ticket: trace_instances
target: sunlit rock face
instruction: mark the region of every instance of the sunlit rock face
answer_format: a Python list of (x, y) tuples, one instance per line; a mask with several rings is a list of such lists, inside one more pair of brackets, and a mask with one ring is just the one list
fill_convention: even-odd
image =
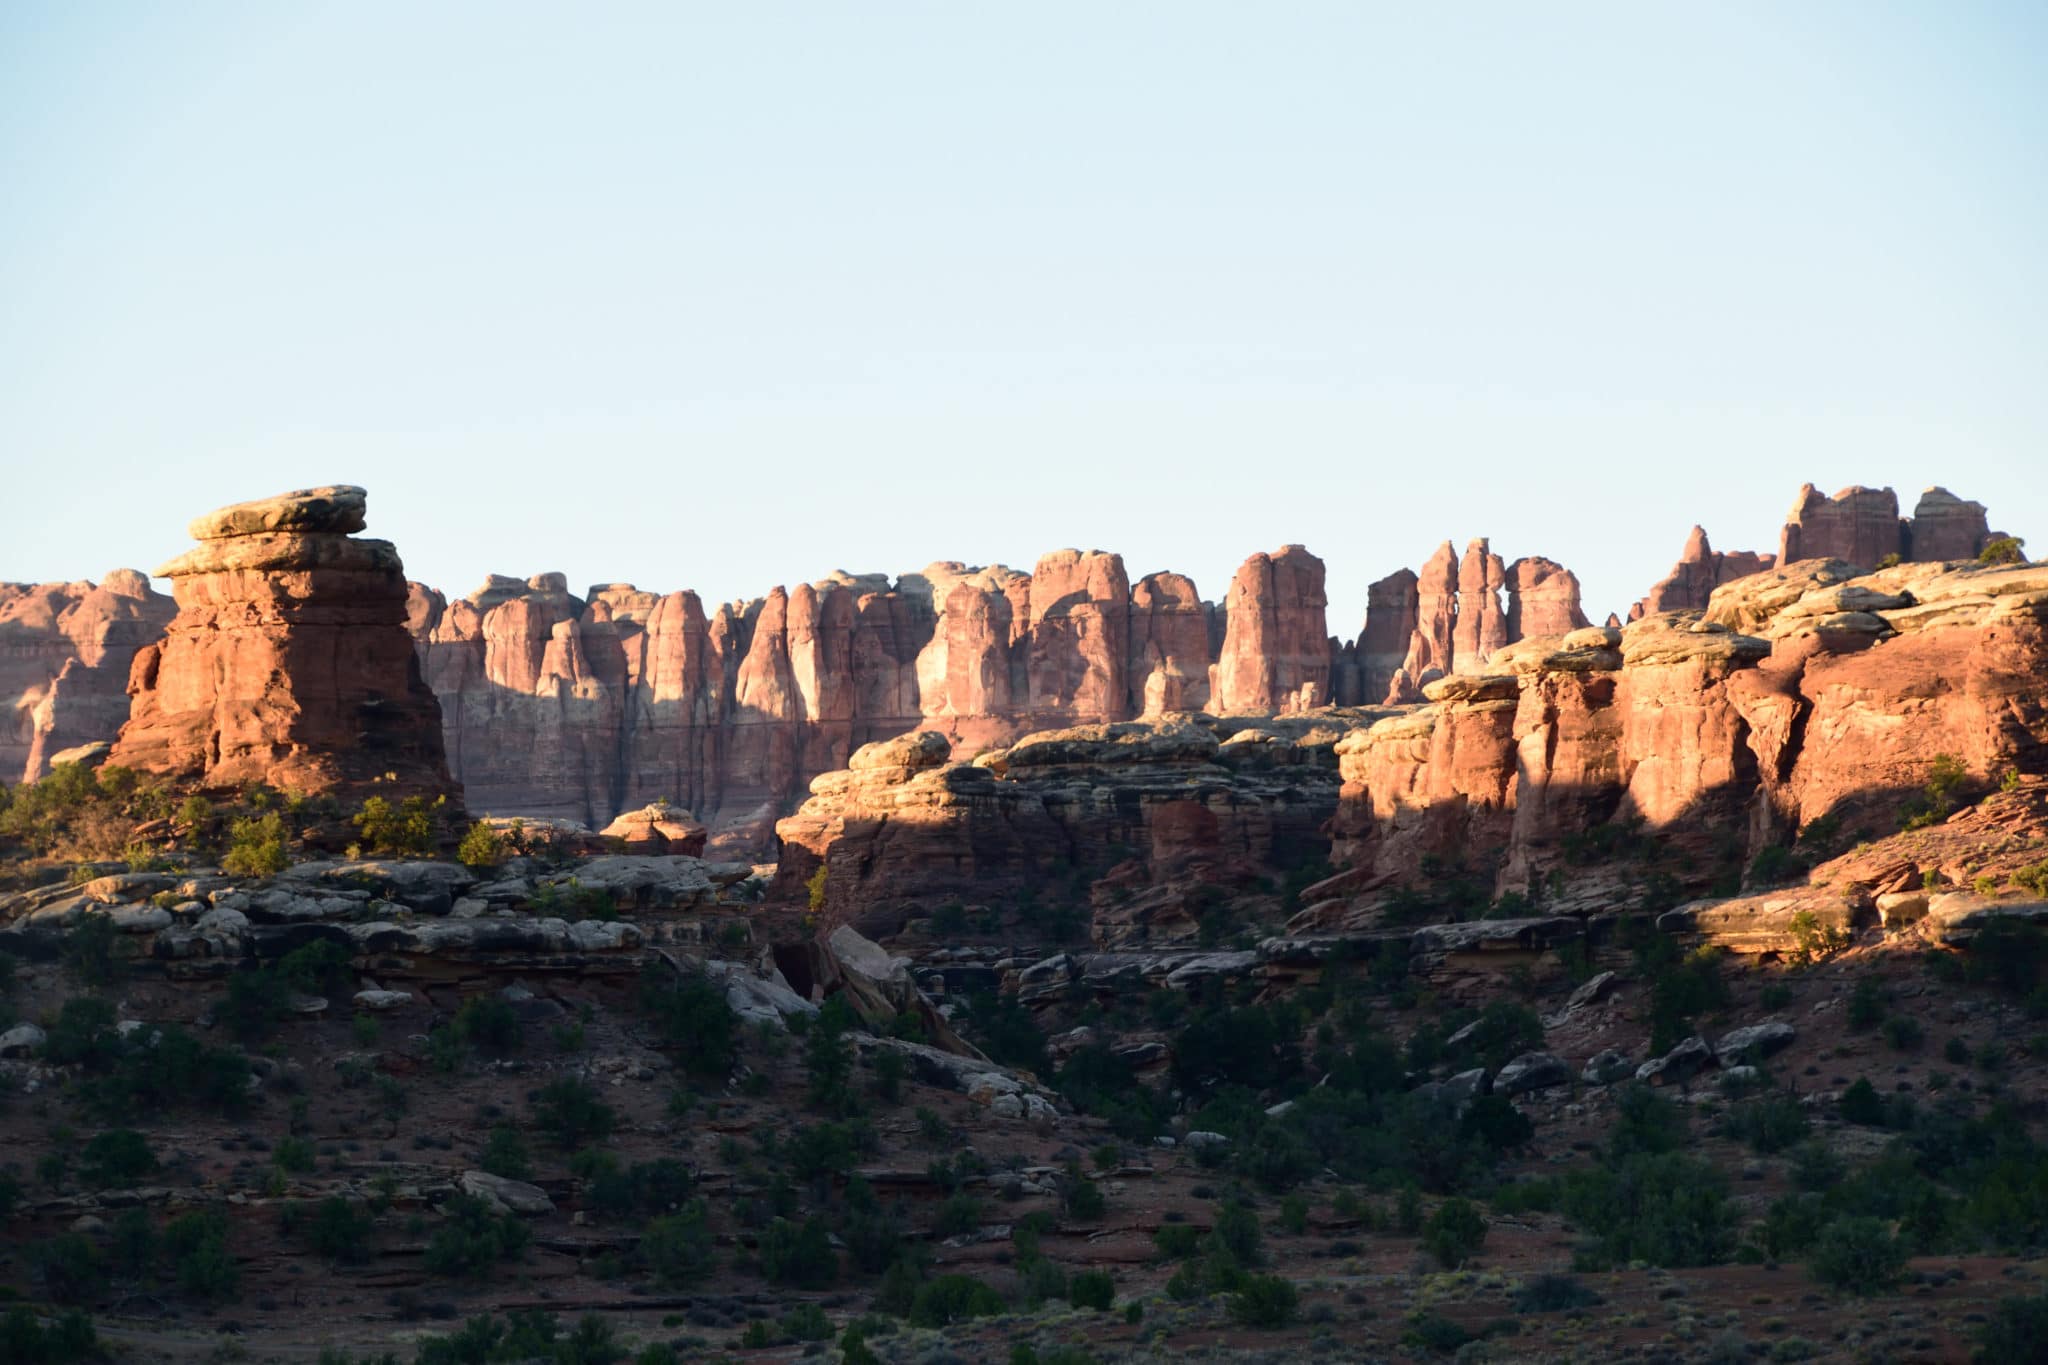
[(340, 484), (227, 507), (194, 520), (189, 529), (200, 545), (156, 571), (171, 580), (178, 610), (160, 641), (135, 652), (128, 685), (132, 708), (108, 761), (199, 788), (223, 789), (255, 782), (308, 795), (458, 795), (444, 760), (440, 709), (421, 676), (407, 627), (407, 585), (398, 551), (388, 542), (354, 537), (365, 524), (366, 494), (359, 488)]
[(78, 746), (113, 739), (128, 716), (127, 680), (135, 651), (159, 638), (177, 610), (170, 597), (154, 592), (147, 577), (134, 569), (118, 569), (96, 583), (0, 584), (0, 695), (9, 709), (0, 722), (0, 781), (34, 781), (47, 773), (51, 756)]

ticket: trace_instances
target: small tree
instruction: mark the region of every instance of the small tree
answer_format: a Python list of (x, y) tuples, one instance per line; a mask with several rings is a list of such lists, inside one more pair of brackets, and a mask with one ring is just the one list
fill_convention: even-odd
[(80, 1175), (87, 1183), (98, 1186), (133, 1186), (143, 1177), (158, 1169), (158, 1161), (141, 1132), (125, 1129), (115, 1129), (98, 1134), (87, 1143), (83, 1151)]
[(1483, 1217), (1469, 1201), (1462, 1198), (1451, 1198), (1441, 1205), (1426, 1227), (1424, 1239), (1427, 1248), (1444, 1267), (1451, 1269), (1458, 1268), (1476, 1254), (1485, 1241), (1488, 1229)]
[(1234, 1320), (1247, 1327), (1274, 1329), (1284, 1327), (1293, 1321), (1298, 1309), (1298, 1293), (1291, 1281), (1276, 1275), (1252, 1275), (1244, 1278), (1236, 1292), (1230, 1298), (1230, 1312)]
[(1988, 565), (2008, 565), (2026, 563), (2023, 551), (2024, 538), (2007, 536), (1991, 539), (1978, 554), (1978, 563)]
[(1906, 1259), (1906, 1249), (1884, 1221), (1874, 1217), (1861, 1216), (1838, 1218), (1822, 1231), (1807, 1266), (1815, 1278), (1835, 1288), (1863, 1297), (1894, 1287), (1901, 1277)]
[(562, 1149), (573, 1151), (588, 1141), (609, 1136), (616, 1123), (617, 1113), (600, 1098), (599, 1092), (588, 1081), (564, 1076), (540, 1090), (535, 1103), (535, 1119)]
[(824, 911), (827, 901), (827, 868), (821, 863), (806, 883), (809, 910), (814, 914)]
[(457, 858), (463, 865), (473, 868), (493, 867), (503, 862), (507, 855), (506, 841), (493, 827), (481, 820), (472, 825), (458, 847)]
[(222, 859), (222, 870), (231, 876), (268, 877), (283, 872), (289, 864), (286, 833), (281, 814), (273, 811), (258, 818), (236, 819), (231, 826), (229, 847)]

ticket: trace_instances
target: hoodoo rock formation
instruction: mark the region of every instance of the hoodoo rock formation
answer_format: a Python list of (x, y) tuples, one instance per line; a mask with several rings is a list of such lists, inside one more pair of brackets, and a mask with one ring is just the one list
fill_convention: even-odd
[(1183, 575), (1159, 572), (1131, 585), (1120, 555), (1062, 549), (1042, 557), (1031, 574), (943, 561), (897, 580), (844, 574), (707, 613), (694, 593), (655, 594), (608, 584), (577, 600), (557, 574), (523, 581), (493, 575), (476, 593), (453, 602), (414, 584), (407, 614), (426, 678), (443, 703), (451, 764), (475, 810), (571, 819), (597, 828), (620, 812), (668, 798), (705, 820), (720, 853), (766, 855), (774, 824), (817, 775), (844, 766), (856, 748), (918, 729), (940, 733), (965, 755), (1003, 746), (1029, 731), (1213, 709), (1224, 703), (1252, 713), (1328, 703), (1335, 647), (1325, 634), (1322, 562), (1298, 546), (1249, 559), (1221, 612)]
[(1894, 559), (1916, 562), (1938, 562), (1974, 558), (1996, 534), (1989, 530), (1984, 505), (1963, 500), (1939, 485), (1922, 493), (1911, 519), (1900, 517), (1894, 490), (1852, 486), (1829, 498), (1809, 484), (1803, 486), (1781, 533), (1778, 563), (1787, 564), (1804, 559), (1837, 559), (1868, 571)]
[(0, 778), (34, 781), (47, 774), (51, 757), (79, 745), (112, 740), (128, 716), (129, 701), (126, 690), (130, 667), (137, 650), (157, 640), (177, 611), (172, 599), (153, 591), (146, 576), (130, 568), (111, 572), (99, 583), (0, 584), (0, 697), (6, 698), (13, 712), (0, 727)]
[(1219, 658), (1209, 674), (1211, 707), (1223, 714), (1289, 712), (1330, 704), (1331, 647), (1326, 624), (1325, 565), (1302, 546), (1289, 544), (1273, 555), (1255, 554), (1242, 565), (1233, 580), (1226, 603), (1226, 630)]
[(1713, 550), (1705, 529), (1695, 524), (1673, 571), (1653, 586), (1647, 596), (1632, 606), (1629, 620), (1671, 611), (1704, 610), (1714, 590), (1725, 583), (1774, 567), (1777, 562), (1775, 555), (1743, 551), (1723, 553)]
[(361, 488), (335, 485), (232, 506), (196, 519), (188, 529), (201, 545), (156, 571), (172, 581), (178, 610), (161, 641), (136, 651), (130, 675), (131, 710), (108, 761), (206, 790), (260, 782), (282, 790), (351, 800), (370, 794), (439, 796), (455, 793), (444, 759), (439, 707), (421, 677), (406, 625), (407, 587), (400, 558), (391, 543), (352, 537), (364, 524), (366, 496)]
[(1339, 688), (1336, 699), (1343, 704), (1412, 704), (1420, 701), (1428, 684), (1447, 674), (1482, 674), (1494, 653), (1527, 636), (1560, 633), (1586, 625), (1577, 577), (1558, 563), (1539, 556), (1504, 563), (1485, 537), (1470, 541), (1462, 558), (1446, 540), (1416, 574), (1404, 571), (1375, 583), (1369, 591), (1368, 614), (1356, 653), (1355, 688)]
[[(1502, 558), (1483, 537), (1373, 582), (1361, 634), (1349, 643), (1327, 637), (1324, 563), (1299, 545), (1245, 560), (1221, 603), (1205, 602), (1190, 578), (1162, 571), (1133, 581), (1115, 553), (1055, 550), (1027, 572), (942, 561), (896, 579), (843, 573), (708, 610), (695, 594), (604, 583), (577, 597), (560, 574), (490, 579), (464, 599), (412, 584), (402, 608), (423, 679), (440, 702), (448, 765), (477, 812), (573, 820), (593, 829), (664, 800), (702, 820), (720, 856), (771, 856), (776, 822), (860, 748), (914, 731), (938, 732), (961, 759), (1009, 747), (1031, 732), (1205, 713), (1238, 718), (1425, 702), (1374, 739), (1352, 738), (1346, 760), (1379, 801), (1458, 802), (1525, 842), (1554, 825), (1663, 811), (1708, 779), (1658, 777), (1672, 763), (1755, 785), (1718, 692), (1735, 674), (1776, 675), (1728, 636), (1767, 638), (1760, 623), (1816, 588), (1768, 554), (1716, 551), (1696, 527), (1676, 568), (1631, 612), (1628, 635), (1589, 628), (1575, 575), (1547, 557)], [(222, 512), (194, 527), (205, 544), (178, 564), (181, 610), (223, 625), (209, 634), (180, 625), (158, 650), (143, 649), (172, 611), (139, 574), (113, 574), (103, 585), (0, 586), (0, 680), (19, 701), (0, 761), (36, 774), (55, 750), (115, 735), (128, 702), (113, 685), (136, 655), (136, 732), (122, 752), (198, 753), (191, 740), (222, 714), (224, 772), (264, 767), (294, 746), (280, 711), (239, 695), (268, 664), (260, 651), (325, 630), (344, 608), (382, 618), (395, 554), (347, 534), (361, 525), (360, 494), (338, 490)], [(1838, 578), (1898, 554), (1904, 562), (1970, 560), (1993, 536), (1982, 506), (1934, 487), (1903, 520), (1891, 490), (1853, 489), (1827, 498), (1803, 488), (1782, 536), (1790, 553), (1839, 561)], [(210, 644), (230, 696), (166, 691), (160, 666)], [(402, 753), (409, 694), (380, 652), (370, 718)], [(1748, 583), (1755, 621), (1704, 627), (1713, 595)], [(348, 703), (307, 698), (299, 728), (337, 735)], [(1382, 808), (1391, 835), (1453, 845), (1466, 835), (1415, 832)], [(1339, 845), (1357, 847), (1370, 823), (1347, 806)], [(312, 676), (300, 652), (285, 661), (286, 690)], [(1503, 785), (1498, 754), (1511, 751), (1517, 775)], [(1510, 696), (1502, 679), (1536, 680)], [(1855, 639), (1838, 621), (1822, 634)]]

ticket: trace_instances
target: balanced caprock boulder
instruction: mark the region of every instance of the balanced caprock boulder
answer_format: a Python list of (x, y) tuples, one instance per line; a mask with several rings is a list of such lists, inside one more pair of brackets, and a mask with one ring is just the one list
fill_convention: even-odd
[(406, 623), (407, 581), (394, 545), (351, 535), (365, 526), (366, 491), (346, 485), (304, 490), (221, 509), (192, 521), (188, 531), (201, 545), (155, 571), (172, 581), (178, 612), (161, 641), (138, 650), (130, 674), (131, 712), (108, 761), (203, 789), (227, 789), (259, 781), (280, 790), (352, 800), (367, 796), (460, 796), (445, 762), (439, 704), (421, 676)]

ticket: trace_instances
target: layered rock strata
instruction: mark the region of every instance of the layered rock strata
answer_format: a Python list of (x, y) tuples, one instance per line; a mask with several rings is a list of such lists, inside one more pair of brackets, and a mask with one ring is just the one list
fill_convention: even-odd
[(148, 578), (133, 569), (119, 569), (95, 583), (0, 584), (0, 692), (11, 712), (0, 724), (0, 780), (33, 782), (46, 774), (52, 756), (75, 747), (113, 739), (128, 716), (127, 680), (135, 652), (158, 639), (177, 611), (173, 600), (152, 590)]
[(1093, 923), (1101, 941), (1189, 937), (1198, 914), (1225, 892), (1319, 860), (1327, 842), (1319, 827), (1336, 809), (1338, 781), (1334, 748), (1346, 729), (1371, 717), (1330, 717), (1238, 725), (1202, 717), (1115, 723), (1036, 733), (968, 761), (955, 760), (943, 735), (927, 731), (864, 747), (847, 770), (820, 775), (799, 812), (777, 824), (781, 860), (771, 894), (792, 900), (810, 897), (815, 875), (824, 911), (891, 933), (908, 917), (952, 901), (1033, 900), (1045, 911)]
[(944, 562), (898, 579), (844, 574), (708, 612), (694, 593), (653, 594), (615, 583), (574, 598), (560, 575), (492, 579), (458, 601), (414, 584), (408, 618), (427, 680), (444, 703), (450, 762), (474, 809), (603, 824), (619, 812), (666, 798), (702, 816), (722, 854), (764, 856), (772, 849), (772, 826), (818, 774), (842, 767), (860, 746), (919, 729), (936, 732), (970, 756), (1035, 730), (1197, 711), (1220, 704), (1251, 713), (1328, 704), (1335, 647), (1325, 634), (1322, 562), (1298, 546), (1248, 560), (1224, 608), (1203, 601), (1190, 578), (1162, 572), (1131, 582), (1117, 554), (1056, 550), (1027, 573)]
[(128, 684), (132, 707), (108, 761), (199, 788), (222, 789), (260, 782), (282, 790), (354, 800), (369, 794), (459, 796), (444, 760), (440, 708), (422, 678), (406, 627), (407, 586), (398, 552), (389, 542), (352, 537), (364, 525), (365, 493), (359, 488), (336, 485), (228, 507), (194, 520), (188, 530), (201, 545), (156, 571), (171, 580), (178, 609), (162, 640), (135, 652)]
[[(1739, 579), (1714, 591), (1706, 610), (1649, 615), (1621, 630), (1594, 628), (1518, 643), (1495, 655), (1486, 674), (1445, 676), (1426, 687), (1427, 704), (1350, 735), (1336, 746), (1345, 787), (1332, 828), (1334, 861), (1350, 870), (1330, 888), (1347, 894), (1425, 866), (1461, 871), (1490, 891), (1569, 897), (1583, 865), (1655, 840), (1702, 881), (1737, 873), (1751, 854), (1818, 820), (1879, 833), (1897, 827), (1898, 810), (1926, 787), (1937, 755), (1957, 758), (1979, 782), (2048, 768), (2048, 566), (1991, 567), (1909, 563), (1865, 576), (1843, 561), (1804, 561)], [(1349, 903), (1328, 905), (1310, 920), (1341, 922)]]

